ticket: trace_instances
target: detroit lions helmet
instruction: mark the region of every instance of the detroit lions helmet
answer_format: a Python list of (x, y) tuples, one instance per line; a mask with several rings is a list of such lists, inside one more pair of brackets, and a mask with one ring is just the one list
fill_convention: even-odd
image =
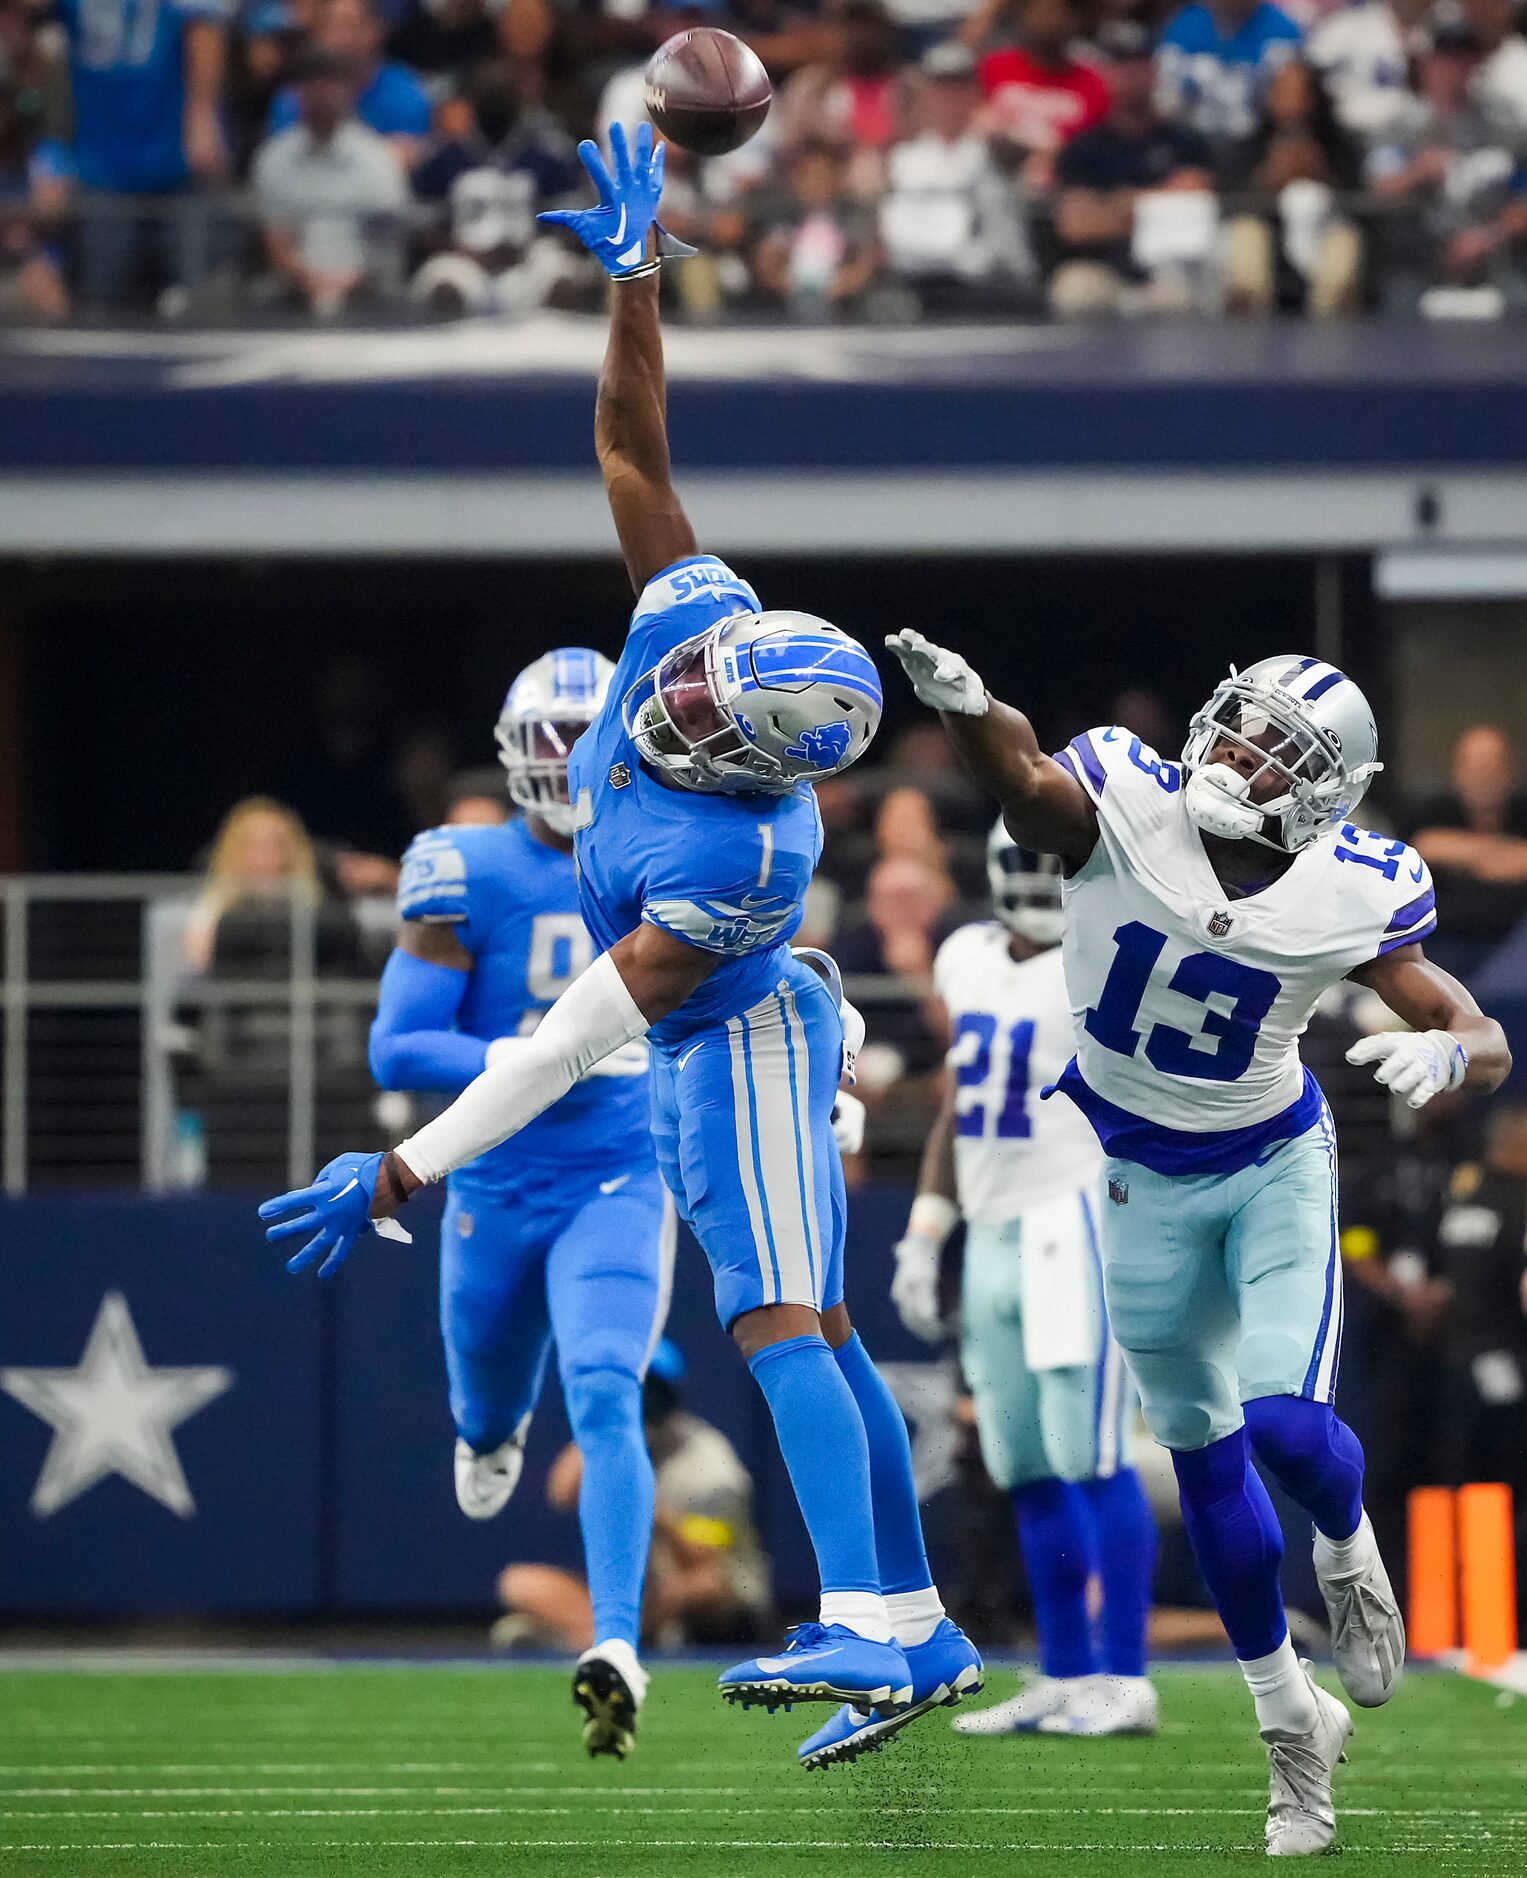
[(1000, 816), (991, 830), (987, 844), (987, 870), (994, 910), (1002, 924), (1040, 948), (1058, 944), (1063, 935), (1062, 877), (1060, 857), (1024, 849), (1013, 839)]
[(538, 816), (557, 834), (569, 836), (573, 827), (567, 776), (568, 757), (573, 743), (597, 715), (605, 699), (615, 666), (588, 648), (558, 648), (537, 659), (516, 677), (507, 695), (494, 733), (508, 778), (508, 794), (519, 807)]
[(801, 782), (814, 782), (842, 771), (865, 752), (880, 722), (883, 695), (874, 663), (860, 643), (820, 618), (790, 610), (734, 614), (679, 644), (634, 683), (622, 703), (625, 727), (646, 761), (684, 788), (713, 793), (789, 793)]
[[(1332, 665), (1308, 656), (1281, 655), (1259, 661), (1242, 673), (1233, 668), (1192, 722), (1183, 756), (1188, 813), (1205, 832), (1249, 839), (1280, 851), (1297, 852), (1351, 819), (1373, 776), (1384, 767), (1377, 759), (1377, 731), (1371, 707), (1358, 685)], [(1250, 769), (1212, 757), (1222, 748), (1252, 758)], [(1275, 778), (1273, 793), (1263, 799), (1256, 793), (1265, 776)]]

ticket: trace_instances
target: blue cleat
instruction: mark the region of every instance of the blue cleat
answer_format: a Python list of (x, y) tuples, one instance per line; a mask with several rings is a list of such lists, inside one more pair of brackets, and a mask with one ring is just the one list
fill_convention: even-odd
[(798, 1749), (799, 1765), (808, 1770), (849, 1762), (867, 1752), (878, 1752), (886, 1740), (921, 1715), (938, 1706), (951, 1705), (982, 1689), (985, 1673), (980, 1655), (963, 1632), (946, 1617), (928, 1641), (904, 1650), (913, 1683), (911, 1705), (893, 1712), (878, 1707), (867, 1716), (848, 1704)]
[(871, 1642), (841, 1624), (809, 1623), (793, 1627), (781, 1655), (751, 1659), (724, 1672), (717, 1685), (724, 1700), (746, 1706), (764, 1705), (770, 1710), (799, 1701), (845, 1701), (866, 1712), (880, 1707), (895, 1712), (912, 1699), (912, 1683), (907, 1658), (898, 1644)]

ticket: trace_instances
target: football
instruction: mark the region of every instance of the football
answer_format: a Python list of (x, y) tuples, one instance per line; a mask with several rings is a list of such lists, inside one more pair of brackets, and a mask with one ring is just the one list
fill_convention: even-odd
[(644, 74), (644, 102), (652, 121), (665, 138), (696, 155), (711, 156), (735, 150), (755, 134), (765, 119), (772, 99), (771, 84), (764, 66), (750, 48), (725, 30), (699, 26), (672, 36), (653, 54)]

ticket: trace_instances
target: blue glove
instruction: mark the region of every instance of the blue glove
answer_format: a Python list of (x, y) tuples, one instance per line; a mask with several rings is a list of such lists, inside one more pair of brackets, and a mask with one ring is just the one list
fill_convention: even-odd
[(316, 1229), (306, 1245), (286, 1262), (288, 1271), (304, 1272), (326, 1254), (318, 1275), (325, 1278), (338, 1270), (358, 1240), (373, 1229), (406, 1241), (412, 1237), (392, 1220), (373, 1221), (369, 1215), (384, 1154), (345, 1153), (328, 1163), (311, 1186), (283, 1194), (264, 1203), (257, 1209), (261, 1220), (279, 1220), (282, 1214), (297, 1213), (295, 1217), (267, 1226), (266, 1239), (276, 1246)]
[[(644, 261), (647, 235), (655, 223), (664, 177), (665, 149), (660, 145), (654, 152), (652, 124), (644, 122), (636, 128), (634, 154), (629, 149), (623, 125), (613, 123), (609, 131), (610, 168), (593, 141), (583, 140), (578, 153), (599, 194), (599, 203), (591, 209), (546, 211), (538, 215), (539, 222), (569, 228), (612, 278), (619, 279), (651, 271), (655, 264)], [(659, 251), (677, 256), (692, 255), (695, 250), (667, 235), (659, 223)]]

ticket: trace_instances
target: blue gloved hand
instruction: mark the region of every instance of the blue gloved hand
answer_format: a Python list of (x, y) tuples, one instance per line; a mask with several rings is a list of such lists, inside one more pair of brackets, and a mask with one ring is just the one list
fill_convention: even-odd
[[(608, 167), (594, 141), (583, 140), (578, 153), (600, 196), (597, 205), (590, 209), (545, 211), (538, 215), (539, 222), (569, 228), (612, 278), (619, 279), (652, 268), (645, 258), (647, 235), (655, 223), (663, 184), (665, 151), (661, 144), (654, 152), (652, 124), (644, 122), (636, 128), (634, 154), (629, 147), (623, 125), (612, 124), (609, 134), (610, 163)], [(659, 252), (681, 256), (694, 254), (695, 250), (667, 235), (659, 223)]]
[[(322, 1278), (335, 1273), (361, 1237), (374, 1230), (407, 1241), (412, 1237), (392, 1219), (373, 1221), (369, 1215), (384, 1154), (344, 1153), (325, 1165), (313, 1184), (266, 1201), (257, 1209), (260, 1219), (280, 1222), (267, 1226), (266, 1239), (277, 1246), (311, 1231), (314, 1235), (287, 1263), (288, 1271), (302, 1272), (324, 1257), (319, 1273)], [(281, 1220), (280, 1215), (296, 1213), (296, 1217)]]

